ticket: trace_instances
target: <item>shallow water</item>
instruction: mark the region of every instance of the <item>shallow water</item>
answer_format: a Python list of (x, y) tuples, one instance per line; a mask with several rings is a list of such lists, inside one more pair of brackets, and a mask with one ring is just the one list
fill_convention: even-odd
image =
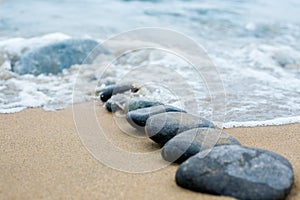
[[(72, 93), (74, 83), (79, 66), (74, 66), (57, 75), (25, 75), (21, 76), (10, 71), (12, 60), (32, 49), (66, 39), (73, 38), (91, 38), (101, 42), (119, 33), (135, 28), (153, 26), (172, 29), (185, 34), (193, 39), (205, 48), (220, 74), (226, 93), (225, 127), (266, 125), (291, 123), (300, 121), (300, 21), (299, 13), (300, 9), (300, 2), (296, 0), (280, 1), (273, 1), (253, 0), (249, 1), (237, 0), (175, 1), (170, 5), (169, 1), (160, 0), (154, 1), (101, 1), (91, 0), (82, 2), (66, 0), (61, 1), (13, 0), (1, 0), (0, 5), (0, 69), (0, 113), (6, 113), (17, 112), (28, 107), (42, 107), (46, 110), (60, 109), (72, 104)], [(161, 52), (155, 51), (139, 51), (126, 55), (115, 61), (110, 69), (98, 84), (94, 72), (94, 66), (87, 66), (85, 73), (86, 81), (92, 82), (96, 87), (102, 83), (116, 82), (130, 70), (132, 65), (138, 66), (155, 65), (168, 66), (181, 75), (194, 88), (197, 102), (202, 109), (198, 113), (207, 118), (212, 118), (209, 93), (202, 79), (193, 76), (192, 68), (180, 58), (165, 52)], [(160, 88), (153, 90), (155, 98), (160, 97), (162, 101), (180, 106), (172, 95)], [(93, 99), (95, 88), (87, 88), (80, 101)], [(191, 102), (188, 95), (184, 100), (186, 109)], [(144, 91), (144, 95), (150, 95), (149, 91)], [(173, 81), (167, 79), (163, 81)], [(1, 63), (1, 54), (3, 58)]]

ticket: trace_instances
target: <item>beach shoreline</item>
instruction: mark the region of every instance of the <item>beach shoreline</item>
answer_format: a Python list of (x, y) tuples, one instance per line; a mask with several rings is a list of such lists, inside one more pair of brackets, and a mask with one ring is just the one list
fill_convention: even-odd
[[(232, 199), (228, 197), (221, 197), (189, 191), (178, 187), (175, 182), (175, 175), (178, 165), (174, 164), (153, 172), (134, 174), (119, 171), (106, 166), (92, 156), (83, 144), (77, 132), (71, 107), (57, 111), (45, 111), (40, 108), (27, 109), (21, 112), (12, 114), (0, 114), (1, 159), (0, 194), (0, 199), (26, 199), (69, 198), (82, 199), (87, 197), (104, 199), (108, 198), (121, 199), (125, 198), (136, 199), (150, 199), (154, 198), (169, 199), (189, 199), (194, 198), (209, 199)], [(238, 139), (242, 145), (255, 147), (273, 151), (286, 157), (292, 164), (295, 176), (294, 185), (287, 199), (292, 200), (300, 199), (300, 123), (276, 126), (224, 129)], [(97, 105), (96, 114), (99, 120), (108, 128), (107, 135), (117, 146), (128, 151), (134, 151), (145, 152), (158, 147), (144, 138), (135, 138), (123, 133), (115, 123), (113, 116), (102, 107)]]

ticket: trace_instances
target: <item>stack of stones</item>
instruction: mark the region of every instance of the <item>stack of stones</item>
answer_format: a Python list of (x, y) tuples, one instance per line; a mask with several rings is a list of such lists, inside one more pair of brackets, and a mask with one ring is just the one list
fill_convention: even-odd
[(288, 160), (282, 156), (270, 151), (249, 147), (242, 146), (238, 140), (232, 136), (215, 127), (213, 123), (206, 119), (190, 114), (179, 108), (154, 101), (147, 101), (137, 98), (130, 98), (122, 93), (129, 91), (136, 92), (140, 89), (130, 84), (123, 85), (111, 85), (104, 89), (100, 94), (100, 98), (105, 104), (107, 110), (111, 112), (122, 110), (126, 113), (126, 119), (133, 127), (145, 133), (149, 138), (162, 147), (162, 158), (167, 161), (171, 162), (175, 162), (180, 164), (175, 177), (177, 185), (194, 191), (218, 195), (230, 196), (240, 199), (251, 199), (255, 200), (262, 199), (284, 199), (292, 188), (294, 177), (292, 167)]

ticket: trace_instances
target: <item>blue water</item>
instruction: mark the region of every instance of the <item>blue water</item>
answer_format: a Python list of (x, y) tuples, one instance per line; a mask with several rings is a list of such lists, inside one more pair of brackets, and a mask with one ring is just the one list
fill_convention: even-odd
[[(285, 35), (289, 26), (295, 24), (299, 25), (299, 12), (300, 2), (296, 0), (281, 0), (275, 1), (253, 0), (234, 0), (172, 1), (172, 4), (168, 1), (120, 1), (114, 0), (110, 1), (92, 0), (83, 1), (59, 0), (46, 1), (30, 0), (26, 1), (18, 0), (2, 0), (0, 3), (0, 36), (7, 37), (31, 37), (56, 32), (62, 32), (74, 36), (90, 35), (94, 37), (98, 37), (105, 38), (114, 34), (131, 29), (144, 26), (157, 26), (171, 28), (184, 33), (188, 33), (206, 38), (212, 37), (218, 39), (242, 37), (257, 38), (264, 38), (274, 36)], [(253, 31), (252, 27), (257, 27)]]
[[(300, 2), (296, 0), (280, 0), (276, 1), (256, 0), (203, 0), (175, 1), (159, 0), (129, 1), (113, 0), (109, 1), (95, 0), (80, 1), (62, 0), (43, 1), (31, 0), (0, 0), (0, 49), (6, 62), (2, 63), (0, 80), (0, 112), (16, 112), (28, 107), (41, 107), (49, 109), (63, 108), (71, 103), (71, 86), (70, 81), (75, 73), (71, 69), (59, 78), (55, 76), (43, 76), (37, 77), (28, 75), (22, 76), (10, 72), (9, 65), (12, 55), (21, 55), (24, 49), (33, 49), (37, 46), (68, 38), (91, 38), (102, 41), (121, 32), (136, 28), (153, 26), (172, 29), (187, 35), (203, 46), (217, 66), (223, 81), (227, 97), (227, 106), (226, 121), (230, 126), (239, 125), (253, 125), (272, 124), (296, 122), (300, 120)], [(110, 79), (115, 79), (112, 74)], [(55, 88), (55, 84), (61, 86)], [(25, 84), (29, 87), (21, 87)], [(36, 90), (37, 86), (42, 87)], [(59, 97), (55, 95), (59, 92)], [(50, 87), (54, 89), (45, 89)]]

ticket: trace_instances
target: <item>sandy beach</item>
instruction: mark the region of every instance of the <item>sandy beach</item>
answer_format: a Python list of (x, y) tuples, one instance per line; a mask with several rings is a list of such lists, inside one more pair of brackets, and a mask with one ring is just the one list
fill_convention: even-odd
[[(175, 182), (175, 175), (178, 165), (174, 164), (153, 172), (134, 174), (119, 171), (106, 166), (93, 157), (81, 142), (73, 118), (72, 107), (59, 111), (47, 112), (41, 109), (27, 109), (21, 112), (13, 114), (0, 114), (0, 148), (1, 152), (0, 179), (0, 199), (109, 199), (201, 199), (232, 199), (225, 197), (221, 197), (194, 192), (178, 187)], [(300, 124), (290, 124), (292, 125), (245, 128), (236, 128), (224, 130), (237, 138), (244, 146), (252, 146), (273, 151), (284, 156), (292, 163), (295, 175), (294, 185), (288, 199), (293, 200), (300, 199)], [(112, 115), (99, 105), (96, 114), (101, 122), (108, 129), (109, 137), (121, 148), (129, 150), (147, 151), (152, 148), (158, 148), (149, 141), (144, 138), (137, 139), (123, 133), (116, 125)]]

